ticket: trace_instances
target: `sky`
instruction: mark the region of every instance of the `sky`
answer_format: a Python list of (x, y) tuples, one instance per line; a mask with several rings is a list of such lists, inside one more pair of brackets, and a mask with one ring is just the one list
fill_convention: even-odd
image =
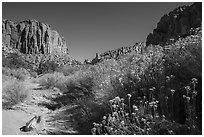
[(84, 2), (35, 2), (2, 2), (2, 18), (14, 21), (17, 21), (31, 19), (35, 19), (38, 21), (45, 23), (50, 24), (52, 29), (56, 30), (60, 35), (64, 37), (69, 48), (69, 52), (70, 56), (82, 62), (86, 59), (90, 59), (94, 58), (96, 53), (102, 53), (108, 50), (116, 49), (125, 46), (133, 46), (137, 42), (145, 42), (147, 35), (153, 31), (160, 19), (164, 14), (167, 14), (174, 9), (180, 6), (193, 4), (192, 3), (174, 2), (129, 2)]

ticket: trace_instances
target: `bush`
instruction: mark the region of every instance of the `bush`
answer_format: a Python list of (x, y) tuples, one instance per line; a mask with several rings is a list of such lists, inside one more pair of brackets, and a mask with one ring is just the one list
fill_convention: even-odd
[(74, 74), (75, 72), (79, 70), (80, 69), (76, 66), (75, 66), (65, 65), (67, 66), (60, 67), (55, 71), (63, 73), (66, 77), (67, 76)]
[(50, 73), (46, 74), (39, 78), (39, 82), (41, 86), (45, 86), (44, 87), (49, 89), (50, 88), (57, 87), (61, 87), (61, 84), (65, 81), (66, 77), (61, 73), (57, 72), (53, 73)]
[[(192, 85), (192, 90), (189, 85), (185, 87), (187, 94), (184, 94), (181, 98), (185, 104), (186, 120), (185, 124), (179, 124), (174, 121), (174, 110), (176, 109), (173, 104), (173, 100), (175, 100), (175, 95), (176, 90), (171, 89), (170, 95), (166, 95), (165, 99), (166, 101), (164, 102), (165, 106), (162, 112), (168, 112), (166, 113), (162, 113), (158, 111), (161, 107), (161, 101), (157, 100), (155, 95), (156, 89), (153, 87), (149, 89), (149, 95), (142, 98), (137, 98), (136, 102), (137, 104), (132, 105), (131, 101), (133, 98), (131, 94), (127, 94), (127, 102), (124, 98), (116, 97), (108, 102), (111, 109), (111, 114), (104, 115), (102, 122), (98, 124), (94, 122), (94, 126), (92, 129), (92, 134), (97, 135), (105, 134), (126, 135), (132, 134), (141, 135), (147, 135), (154, 134), (158, 135), (189, 134), (201, 134), (198, 128), (196, 121), (196, 103), (195, 105), (197, 93), (196, 88), (197, 79), (193, 78), (191, 83)], [(170, 106), (168, 103), (168, 100), (172, 101)]]
[(24, 101), (26, 98), (28, 94), (24, 85), (24, 83), (14, 79), (15, 80), (9, 80), (5, 82), (3, 82), (3, 86), (2, 101), (2, 106), (4, 109), (8, 109), (15, 105), (16, 104), (17, 104)]
[(22, 68), (16, 69), (12, 69), (5, 67), (2, 68), (2, 73), (5, 75), (17, 78), (18, 80), (22, 80), (23, 81), (29, 77), (30, 75), (30, 74), (26, 69)]
[(14, 69), (27, 67), (27, 64), (23, 58), (20, 54), (13, 52), (15, 53), (9, 53), (8, 55), (4, 55), (4, 53), (3, 51), (2, 58), (2, 66), (5, 67), (11, 68)]
[[(202, 56), (201, 47), (201, 36), (196, 37), (192, 36), (193, 41), (188, 37), (183, 40), (179, 41), (173, 45), (162, 47), (158, 45), (150, 45), (141, 53), (130, 52), (117, 60), (113, 59), (104, 60), (101, 62), (94, 65), (86, 65), (82, 67), (72, 75), (69, 75), (62, 85), (61, 90), (71, 96), (68, 97), (76, 99), (72, 102), (79, 107), (76, 111), (78, 115), (74, 118), (79, 127), (81, 127), (80, 134), (90, 134), (89, 130), (93, 121), (98, 122), (103, 116), (105, 114), (111, 113), (109, 100), (117, 96), (123, 97), (129, 94), (133, 95), (130, 104), (134, 104), (139, 108), (139, 112), (145, 110), (140, 106), (140, 102), (145, 95), (148, 99), (152, 97), (152, 87), (155, 87), (154, 94), (154, 98), (159, 101), (157, 110), (158, 118), (154, 118), (153, 112), (138, 116), (139, 122), (141, 125), (134, 123), (129, 127), (131, 132), (125, 130), (119, 131), (120, 123), (116, 127), (112, 127), (109, 125), (105, 125), (114, 129), (113, 134), (116, 128), (118, 132), (115, 134), (180, 134), (184, 133), (189, 134), (198, 134), (193, 131), (194, 125), (201, 124), (202, 113), (201, 108), (202, 97), (201, 93), (202, 89), (201, 76), (202, 72), (201, 54)], [(198, 83), (196, 89), (198, 92), (198, 96), (196, 96), (196, 101), (191, 101), (190, 106), (185, 106), (186, 102), (183, 101), (190, 98), (186, 96), (186, 91), (183, 87), (188, 84), (193, 88), (192, 83), (189, 84), (189, 80), (194, 77), (198, 79)], [(148, 120), (151, 124), (151, 129), (147, 132), (142, 123), (141, 118)], [(98, 133), (106, 134), (104, 127), (100, 127)], [(129, 110), (126, 110), (129, 114), (130, 122), (132, 116)], [(98, 126), (102, 126), (97, 124), (94, 130), (98, 130)], [(88, 96), (85, 96), (85, 91), (88, 91)], [(172, 92), (176, 91), (174, 95), (172, 99)], [(129, 103), (127, 100), (125, 103), (129, 107)], [(138, 128), (134, 131), (135, 124)], [(191, 120), (198, 116), (198, 119)], [(193, 109), (195, 113), (189, 111)], [(153, 117), (153, 118), (149, 117), (150, 113)], [(195, 123), (191, 125), (187, 123)], [(195, 67), (192, 63), (195, 62)], [(107, 114), (106, 118), (110, 117)], [(190, 132), (187, 128), (190, 127)]]

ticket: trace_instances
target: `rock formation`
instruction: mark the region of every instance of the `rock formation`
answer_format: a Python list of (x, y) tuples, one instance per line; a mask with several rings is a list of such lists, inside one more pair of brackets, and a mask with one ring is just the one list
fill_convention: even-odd
[(202, 20), (202, 4), (201, 2), (199, 3), (195, 3), (190, 6), (185, 6), (179, 7), (174, 10), (168, 14), (164, 15), (161, 19), (157, 25), (157, 28), (153, 30), (153, 33), (150, 33), (147, 37), (146, 41), (146, 45), (152, 44), (155, 45), (160, 44), (162, 45), (167, 43), (176, 41), (179, 37), (184, 37), (188, 35), (191, 28), (196, 28), (200, 26), (201, 26)]
[(99, 56), (96, 52), (96, 55), (94, 59), (90, 60), (85, 59), (84, 64), (89, 64), (93, 65), (106, 59), (116, 59), (116, 60), (127, 54), (133, 52), (137, 52), (135, 53), (141, 54), (145, 48), (146, 47), (145, 43), (141, 42), (136, 43), (134, 46), (125, 47), (122, 47), (115, 50), (110, 50), (100, 54)]
[(100, 58), (103, 59), (112, 59), (110, 58), (118, 59), (119, 57), (131, 52), (134, 51), (137, 53), (142, 53), (142, 51), (143, 51), (145, 47), (145, 43), (141, 42), (136, 43), (134, 46), (125, 47), (122, 47), (115, 50), (111, 50), (104, 53), (100, 54)]
[(21, 21), (17, 23), (4, 19), (2, 22), (2, 42), (7, 46), (9, 46), (15, 49), (17, 49), (21, 52), (27, 54), (35, 54), (42, 53), (40, 54), (60, 53), (68, 53), (68, 47), (66, 46), (66, 42), (62, 36), (61, 38), (57, 31), (51, 29), (49, 25), (35, 20), (31, 20)]

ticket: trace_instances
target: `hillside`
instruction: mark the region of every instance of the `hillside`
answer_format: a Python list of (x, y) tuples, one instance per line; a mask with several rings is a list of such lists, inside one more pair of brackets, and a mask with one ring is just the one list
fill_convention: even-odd
[(4, 19), (2, 22), (2, 49), (3, 67), (18, 68), (26, 68), (26, 69), (39, 74), (53, 71), (57, 67), (64, 65), (67, 65), (82, 64), (69, 56), (69, 50), (63, 37), (60, 36), (57, 31), (51, 29), (50, 25), (34, 20), (27, 20), (18, 22), (14, 22)]
[(155, 45), (160, 44), (164, 44), (168, 43), (172, 41), (176, 41), (179, 37), (185, 37), (189, 35), (190, 33), (190, 29), (192, 28), (196, 28), (200, 26), (201, 26), (202, 20), (202, 3), (200, 2), (201, 3), (197, 2), (199, 3), (195, 3), (189, 6), (185, 6), (179, 7), (161, 17), (160, 21), (158, 22), (157, 26), (153, 31), (153, 33), (150, 33), (147, 37), (146, 41), (146, 45), (152, 44)]
[[(202, 36), (201, 15), (202, 3), (195, 3), (190, 6), (185, 6), (177, 8), (168, 14), (163, 16), (154, 30), (152, 34), (148, 35), (146, 43), (139, 42), (132, 46), (124, 47), (98, 54), (92, 61), (85, 60), (84, 64), (82, 64), (71, 57), (65, 43), (56, 31), (51, 30), (49, 25), (35, 21), (23, 21), (18, 24), (10, 21), (4, 20), (3, 31), (2, 57), (2, 89), (3, 118), (7, 114), (11, 119), (2, 121), (10, 125), (2, 124), (4, 134), (9, 134), (8, 130), (13, 130), (11, 134), (21, 134), (72, 135), (149, 135), (202, 135)], [(24, 36), (24, 31), (16, 26), (24, 26), (21, 24), (27, 24), (32, 31), (25, 31), (28, 35), (33, 34), (32, 38)], [(26, 122), (33, 117), (35, 121), (31, 125)], [(43, 32), (41, 36), (37, 35), (38, 30)], [(37, 41), (32, 44), (33, 37), (36, 37)], [(24, 126), (24, 130), (17, 130), (20, 126)], [(39, 47), (45, 42), (45, 47)], [(35, 26), (41, 26), (40, 28), (35, 28)], [(42, 26), (46, 26), (45, 30)], [(46, 34), (48, 39), (45, 38)]]

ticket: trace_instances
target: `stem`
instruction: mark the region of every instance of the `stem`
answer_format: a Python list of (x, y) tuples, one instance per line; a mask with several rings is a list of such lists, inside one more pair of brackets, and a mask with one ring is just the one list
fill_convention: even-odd
[(131, 114), (131, 110), (130, 101), (130, 97), (128, 101), (129, 105), (129, 114)]

